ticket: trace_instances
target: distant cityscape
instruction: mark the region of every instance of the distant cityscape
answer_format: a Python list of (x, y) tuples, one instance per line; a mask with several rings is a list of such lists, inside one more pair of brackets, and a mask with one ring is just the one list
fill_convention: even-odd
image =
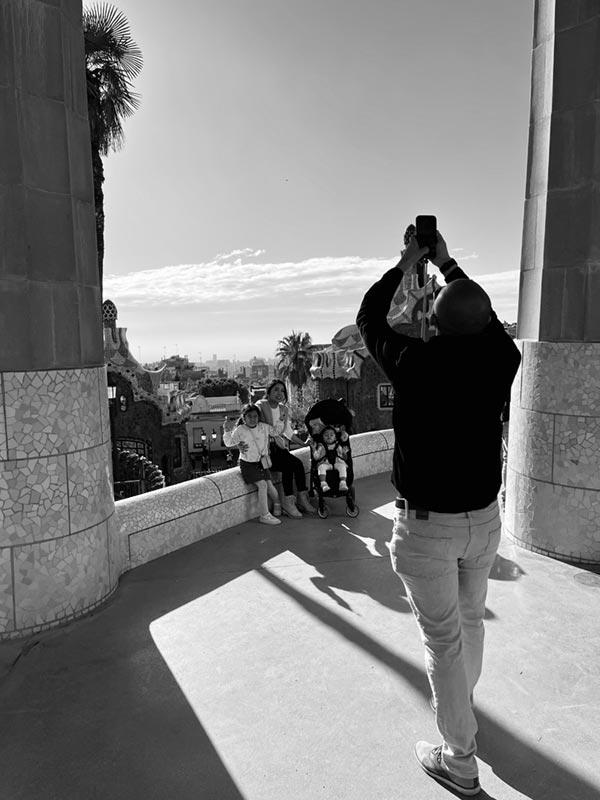
[(276, 359), (274, 357), (254, 356), (248, 360), (238, 359), (234, 356), (232, 359), (220, 358), (214, 353), (210, 359), (202, 359), (195, 361), (190, 361), (188, 355), (173, 354), (160, 360), (142, 364), (146, 369), (153, 370), (158, 369), (164, 365), (167, 371), (171, 370), (178, 373), (189, 370), (203, 372), (205, 378), (234, 378), (238, 375), (242, 375), (250, 379), (262, 379), (269, 373), (274, 376)]

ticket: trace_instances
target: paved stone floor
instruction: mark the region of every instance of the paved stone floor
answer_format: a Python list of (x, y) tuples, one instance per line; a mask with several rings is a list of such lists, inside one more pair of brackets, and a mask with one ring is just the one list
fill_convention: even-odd
[[(386, 476), (375, 476), (356, 482), (360, 516), (350, 520), (338, 504), (329, 520), (288, 520), (276, 530), (251, 521), (125, 574), (116, 597), (101, 611), (66, 628), (28, 641), (25, 649), (11, 642), (0, 646), (0, 797), (4, 800), (192, 800), (435, 800), (453, 795), (421, 772), (411, 751), (418, 738), (437, 741), (419, 638), (399, 581), (391, 571), (386, 545), (393, 492)], [(600, 627), (600, 576), (523, 550), (504, 542), (492, 576), (488, 595), (486, 663), (475, 697), (483, 800), (597, 800), (600, 796)]]

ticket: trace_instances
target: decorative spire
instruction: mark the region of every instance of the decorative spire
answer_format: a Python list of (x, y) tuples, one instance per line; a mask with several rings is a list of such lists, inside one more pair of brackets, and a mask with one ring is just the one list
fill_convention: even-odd
[(118, 315), (117, 309), (115, 305), (111, 300), (107, 299), (102, 303), (103, 327), (115, 330), (116, 326), (116, 322)]

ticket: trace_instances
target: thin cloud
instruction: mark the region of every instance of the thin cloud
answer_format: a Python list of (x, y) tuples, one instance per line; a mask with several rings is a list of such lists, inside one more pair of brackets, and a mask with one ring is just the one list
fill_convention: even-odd
[(266, 252), (264, 249), (253, 250), (252, 248), (246, 248), (242, 249), (238, 249), (222, 254), (218, 254), (215, 258), (215, 262), (231, 260), (231, 259), (248, 258), (258, 257)]
[[(389, 265), (389, 259), (362, 259), (355, 257), (331, 257), (313, 258), (298, 262), (271, 263), (253, 262), (251, 274), (247, 270), (246, 256), (240, 256), (238, 251), (218, 256), (209, 263), (174, 265), (122, 275), (107, 274), (105, 280), (105, 294), (110, 295), (114, 302), (129, 305), (158, 306), (176, 304), (210, 305), (220, 302), (229, 304), (254, 298), (293, 295), (308, 292), (331, 292), (340, 290), (340, 279), (345, 286), (361, 286), (384, 271)], [(261, 251), (250, 251), (253, 258)]]
[[(279, 263), (252, 261), (252, 271), (248, 270), (248, 258), (257, 259), (264, 251), (247, 248), (220, 255), (208, 263), (173, 265), (121, 275), (105, 275), (105, 296), (109, 297), (120, 307), (195, 307), (205, 313), (213, 313), (218, 310), (235, 308), (252, 303), (254, 308), (262, 303), (277, 304), (282, 308), (298, 309), (305, 302), (307, 315), (329, 311), (339, 314), (342, 309), (334, 307), (337, 298), (345, 298), (344, 309), (351, 306), (354, 315), (366, 289), (397, 261), (392, 257), (374, 257), (370, 258), (329, 256), (316, 257), (297, 262)], [(515, 320), (518, 291), (518, 270), (484, 275), (471, 275), (488, 291), (499, 315)], [(478, 259), (477, 253), (459, 257), (461, 262)]]

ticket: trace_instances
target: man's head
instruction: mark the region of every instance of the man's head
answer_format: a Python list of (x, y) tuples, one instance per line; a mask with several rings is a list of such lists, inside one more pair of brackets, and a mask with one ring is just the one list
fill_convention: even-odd
[(451, 282), (440, 291), (434, 303), (433, 309), (434, 321), (441, 334), (460, 336), (480, 333), (489, 323), (491, 315), (491, 304), (489, 296), (477, 283), (468, 279), (458, 279)]

